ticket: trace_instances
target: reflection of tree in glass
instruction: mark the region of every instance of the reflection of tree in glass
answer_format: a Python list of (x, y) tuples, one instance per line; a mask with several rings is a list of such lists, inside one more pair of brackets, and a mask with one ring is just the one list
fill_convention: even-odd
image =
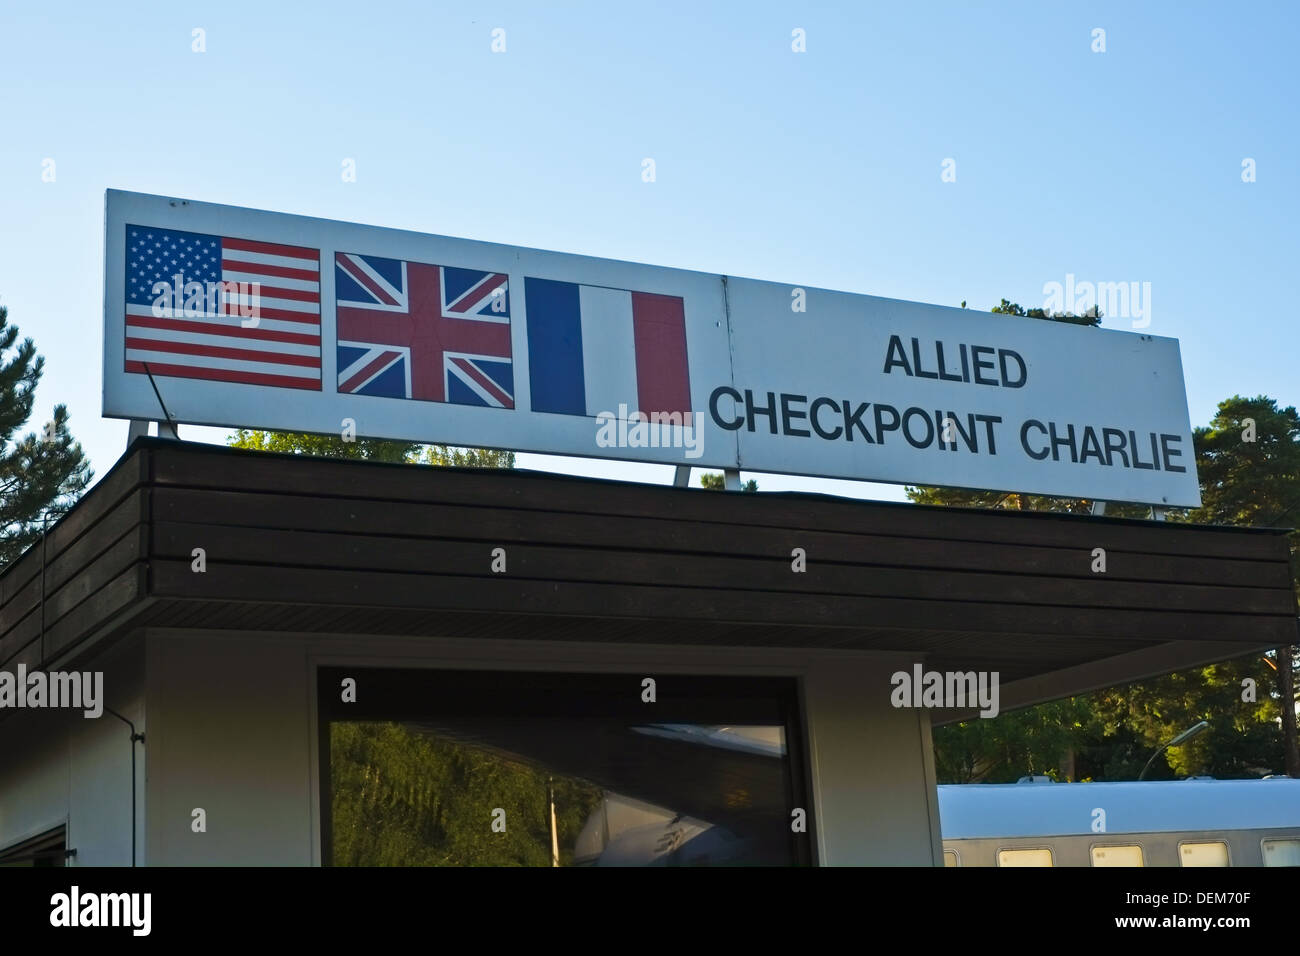
[[(331, 799), (334, 866), (365, 866), (552, 865), (547, 779), (553, 788), (561, 865), (572, 865), (574, 840), (602, 796), (601, 789), (575, 778), (556, 776), (489, 752), (409, 730), (397, 723), (332, 723), (331, 728)], [(505, 809), (506, 832), (492, 832), (492, 810)]]

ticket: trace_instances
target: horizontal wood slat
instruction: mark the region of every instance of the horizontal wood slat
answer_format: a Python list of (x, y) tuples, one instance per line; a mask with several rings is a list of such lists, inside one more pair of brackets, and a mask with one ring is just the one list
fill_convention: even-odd
[(121, 613), (129, 610), (145, 597), (148, 571), (143, 564), (134, 564), (61, 618), (46, 633), (46, 658), (51, 659), (74, 649), (91, 634)]
[[(38, 564), (35, 574), (0, 606), (0, 641), (21, 620), (38, 609), (43, 585), (47, 600), (65, 584), (79, 575), (97, 558), (124, 538), (132, 534), (139, 536), (145, 507), (146, 490), (137, 489), (119, 502), (69, 546), (55, 552), (53, 542), (46, 542), (50, 549), (43, 584)], [(145, 543), (140, 541), (136, 560), (143, 560), (145, 556)]]
[(247, 602), (284, 601), (303, 604), (469, 610), (489, 608), (525, 609), (532, 613), (788, 624), (849, 628), (867, 620), (880, 625), (919, 629), (944, 628), (996, 634), (1027, 632), (1059, 633), (1085, 639), (1098, 636), (1123, 637), (1149, 641), (1162, 632), (1170, 639), (1259, 641), (1261, 634), (1294, 634), (1294, 618), (1162, 610), (1108, 609), (883, 598), (791, 594), (765, 595), (760, 592), (642, 585), (523, 580), (503, 574), (492, 578), (209, 563), (205, 573), (194, 573), (189, 560), (153, 559), (153, 594), (166, 598), (222, 599)]
[[(84, 496), (77, 506), (49, 527), (44, 548), (47, 574), (54, 558), (73, 545), (76, 540), (114, 511), (120, 503), (145, 482), (148, 459), (142, 450), (124, 458), (93, 488)], [(39, 577), (42, 561), (42, 549), (39, 541), (20, 557), (0, 571), (0, 604), (7, 604), (15, 594)], [(143, 497), (136, 497), (135, 503), (142, 506)]]
[[(988, 572), (973, 568), (920, 572), (910, 568), (826, 562), (814, 547), (804, 573), (793, 573), (790, 555), (770, 546), (767, 555), (701, 554), (510, 544), (505, 550), (508, 578), (759, 591), (778, 600), (783, 593), (894, 597), (1096, 607), (1286, 614), (1294, 602), (1290, 589), (1125, 581), (1116, 575), (1088, 573), (1089, 556), (1076, 560), (1076, 579)], [(297, 531), (276, 533), (273, 539), (262, 529), (156, 521), (153, 527), (153, 557), (189, 559), (195, 547), (204, 547), (207, 561), (244, 565), (272, 563), (288, 567), (492, 577), (492, 554), (502, 538), (473, 541)], [(547, 540), (550, 536), (540, 527), (532, 540)], [(872, 553), (861, 556), (883, 562), (885, 556)]]
[(1161, 527), (1135, 520), (999, 510), (961, 509), (859, 501), (799, 493), (761, 493), (761, 508), (743, 495), (684, 495), (680, 489), (546, 474), (482, 469), (456, 469), (335, 461), (215, 448), (186, 450), (158, 459), (152, 476), (157, 486), (222, 487), (247, 493), (272, 492), (409, 502), (434, 501), (450, 505), (535, 509), (605, 516), (645, 517), (781, 528), (899, 535), (964, 541), (1053, 546), (1066, 539), (1087, 545), (1163, 554), (1279, 560), (1277, 535), (1257, 531), (1164, 523)]
[[(148, 543), (147, 526), (137, 525), (116, 543), (84, 567), (62, 587), (47, 593), (43, 609), (39, 601), (18, 624), (0, 637), (0, 661), (7, 660), (32, 641), (39, 639), (42, 623), (45, 631), (46, 654), (78, 639), (74, 632), (86, 615), (77, 613), (89, 602), (95, 609), (104, 606), (92, 602), (105, 589), (117, 584), (124, 573), (139, 581), (136, 590), (130, 595), (132, 599), (144, 597), (144, 577), (136, 574), (136, 569), (143, 569)], [(63, 642), (51, 639), (52, 634), (70, 634)], [(74, 623), (66, 621), (71, 616)]]
[[(1155, 555), (1145, 551), (1129, 551), (1107, 542), (1102, 534), (1080, 542), (1028, 549), (1006, 544), (950, 542), (913, 538), (756, 527), (734, 527), (653, 517), (612, 520), (607, 516), (509, 508), (345, 499), (221, 490), (161, 488), (154, 492), (153, 515), (159, 523), (210, 524), (214, 515), (222, 516), (222, 525), (255, 528), (269, 536), (278, 532), (308, 531), (487, 541), (495, 546), (542, 541), (554, 545), (731, 555), (747, 557), (790, 555), (793, 547), (802, 547), (813, 561), (944, 569), (960, 568), (1092, 578), (1093, 549), (1106, 550), (1107, 578), (1290, 589), (1288, 566), (1275, 555), (1272, 561)], [(1183, 575), (1191, 570), (1193, 582)]]

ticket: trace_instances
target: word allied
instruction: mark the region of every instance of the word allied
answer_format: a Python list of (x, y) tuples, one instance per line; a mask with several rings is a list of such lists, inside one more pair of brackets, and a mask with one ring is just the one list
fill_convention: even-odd
[[(1024, 359), (1015, 350), (960, 343), (955, 350), (950, 346), (946, 357), (943, 341), (934, 341), (932, 352), (928, 347), (924, 356), (919, 340), (914, 337), (910, 339), (910, 354), (904, 347), (900, 336), (892, 335), (889, 340), (883, 370), (883, 374), (890, 374), (896, 369), (901, 369), (907, 376), (1009, 388), (1022, 388), (1026, 383), (1028, 375)], [(932, 354), (933, 360), (927, 370), (926, 361)], [(955, 363), (951, 369), (948, 364), (949, 358)]]
[(99, 718), (103, 712), (103, 672), (27, 672), (26, 664), (18, 664), (16, 674), (0, 670), (0, 708), (17, 708), (82, 709), (84, 718)]
[(130, 927), (134, 936), (148, 936), (151, 931), (151, 893), (82, 893), (77, 885), (73, 885), (68, 893), (57, 893), (51, 896), (50, 926), (61, 928), (94, 927)]
[(891, 675), (891, 705), (896, 708), (973, 708), (979, 705), (981, 718), (994, 718), (999, 712), (999, 672), (952, 672), (924, 671), (919, 663), (913, 666), (912, 672), (899, 671)]

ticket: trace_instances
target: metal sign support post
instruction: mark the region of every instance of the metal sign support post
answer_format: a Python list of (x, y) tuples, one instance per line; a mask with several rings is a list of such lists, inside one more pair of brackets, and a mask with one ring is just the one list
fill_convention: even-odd
[[(740, 473), (738, 469), (724, 469), (724, 490), (733, 491), (741, 491)], [(673, 483), (673, 487), (688, 487), (691, 473), (691, 466), (677, 465), (675, 471)]]
[(136, 438), (149, 436), (152, 424), (159, 437), (180, 440), (178, 427), (168, 422), (151, 422), (151, 420), (131, 418), (129, 426), (127, 440), (128, 448)]
[[(1166, 507), (1158, 506), (1151, 505), (1149, 511), (1148, 516), (1148, 520), (1158, 521), (1162, 522), (1166, 520)], [(1096, 500), (1092, 502), (1090, 513), (1093, 516), (1104, 516), (1106, 508), (1106, 501)]]

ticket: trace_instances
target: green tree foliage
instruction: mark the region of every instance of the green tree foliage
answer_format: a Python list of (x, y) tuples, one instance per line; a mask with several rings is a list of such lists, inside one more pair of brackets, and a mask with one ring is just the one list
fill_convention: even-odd
[[(1202, 507), (1189, 513), (1189, 520), (1204, 523), (1275, 528), (1300, 526), (1300, 418), (1295, 407), (1279, 408), (1276, 400), (1263, 396), (1247, 399), (1236, 395), (1220, 403), (1210, 425), (1195, 429), (1193, 436), (1202, 491)], [(1293, 531), (1290, 537), (1293, 554), (1300, 545), (1300, 532)]]
[(1079, 728), (1091, 720), (1084, 698), (1071, 698), (1003, 714), (994, 719), (979, 719), (936, 729), (933, 736), (938, 779), (943, 783), (1012, 782), (1025, 775), (1060, 776), (1062, 756), (1079, 745)]
[(459, 448), (446, 445), (426, 445), (420, 459), (423, 463), (442, 466), (489, 468), (513, 468), (515, 464), (515, 452), (484, 449)]
[(400, 463), (414, 461), (421, 447), (418, 443), (364, 438), (346, 442), (340, 435), (325, 435), (285, 432), (275, 432), (241, 429), (228, 438), (228, 444), (234, 447), (253, 450), (322, 457), (358, 459), (371, 461)]
[(18, 342), (19, 329), (8, 322), (8, 310), (0, 305), (0, 565), (7, 565), (41, 537), (44, 515), (50, 513), (49, 524), (57, 519), (57, 513), (71, 508), (94, 477), (81, 447), (68, 430), (68, 415), (65, 405), (56, 405), (51, 422), (45, 423), (39, 433), (31, 432), (19, 438), (15, 435), (28, 422), (34, 406), (35, 390), (43, 373), (44, 362), (30, 337)]
[[(573, 846), (586, 821), (602, 800), (603, 790), (576, 778), (558, 777), (508, 757), (396, 723), (347, 723), (331, 724), (331, 826), (334, 866), (552, 866), (550, 810), (553, 797), (561, 866), (573, 864)], [(493, 831), (493, 810), (504, 810), (505, 832)]]
[[(1210, 728), (1178, 748), (1171, 748), (1153, 762), (1145, 779), (1169, 779), (1197, 774), (1224, 778), (1251, 778), (1283, 770), (1283, 742), (1277, 726), (1281, 702), (1268, 692), (1274, 681), (1269, 665), (1261, 656), (1252, 656), (999, 714), (998, 718), (945, 725), (933, 731), (938, 780), (947, 783), (1009, 783), (1031, 773), (1064, 780), (1135, 780), (1155, 749), (1201, 719), (1209, 720)], [(1254, 679), (1258, 697), (1252, 704), (1241, 701), (1243, 678)]]
[(1078, 315), (1067, 312), (1061, 312), (1049, 313), (1040, 307), (1027, 310), (1018, 304), (1003, 298), (998, 305), (989, 310), (993, 313), (1048, 320), (1090, 327), (1100, 327), (1102, 315), (1100, 309), (1096, 306), (1084, 313)]
[[(1300, 511), (1300, 418), (1295, 407), (1280, 408), (1275, 400), (1262, 395), (1249, 399), (1236, 395), (1220, 403), (1211, 424), (1193, 431), (1202, 495), (1202, 507), (1186, 514), (1186, 520), (1204, 523), (1293, 529), (1289, 536), (1295, 587), (1300, 590)], [(1271, 688), (1283, 729), (1285, 769), (1291, 776), (1300, 776), (1300, 755), (1294, 707), (1281, 703), (1295, 699), (1300, 680), (1300, 647), (1292, 646), (1269, 656), (1275, 680), (1259, 682), (1261, 701), (1264, 688)]]
[(229, 437), (228, 444), (234, 447), (262, 451), (336, 458), (359, 459), (368, 461), (464, 467), (514, 468), (515, 456), (513, 452), (462, 448), (441, 444), (425, 444), (392, 440), (359, 438), (348, 442), (340, 435), (326, 435), (241, 429)]
[[(1144, 748), (1142, 763), (1156, 747), (1202, 719), (1209, 721), (1209, 729), (1156, 759), (1146, 777), (1155, 779), (1204, 774), (1223, 778), (1255, 777), (1283, 771), (1283, 742), (1277, 726), (1280, 713), (1280, 700), (1269, 692), (1276, 680), (1265, 658), (1252, 656), (1159, 677), (1091, 695), (1101, 727), (1088, 726), (1088, 732), (1108, 737), (1122, 730), (1135, 734)], [(1244, 679), (1254, 681), (1257, 699), (1253, 702), (1242, 701)]]
[[(1153, 750), (1202, 718), (1210, 721), (1210, 729), (1158, 758), (1147, 775), (1151, 780), (1201, 773), (1229, 779), (1282, 771), (1286, 765), (1285, 740), (1279, 731), (1285, 688), (1276, 673), (1276, 654), (1243, 658), (1003, 714), (997, 718), (947, 725), (934, 730), (937, 776), (944, 782), (1009, 782), (1031, 773), (1066, 779), (1135, 779)], [(1280, 409), (1273, 399), (1233, 397), (1221, 403), (1211, 424), (1193, 431), (1202, 493), (1201, 509), (1169, 511), (1168, 520), (1243, 526), (1293, 527), (1300, 523), (1300, 420), (1294, 408)], [(908, 498), (920, 504), (1086, 513), (1092, 502), (1012, 493), (977, 492), (942, 488), (907, 488)], [(1095, 326), (1098, 316), (1060, 316), (1023, 308), (1004, 299), (994, 312)], [(1108, 516), (1144, 516), (1146, 508), (1107, 504)], [(1256, 701), (1243, 701), (1243, 681), (1254, 681)], [(1292, 533), (1292, 553), (1300, 542)]]
[[(701, 486), (707, 490), (725, 490), (725, 475), (720, 472), (706, 472), (701, 474)], [(746, 492), (757, 492), (758, 486), (755, 478), (742, 483), (740, 490)]]

